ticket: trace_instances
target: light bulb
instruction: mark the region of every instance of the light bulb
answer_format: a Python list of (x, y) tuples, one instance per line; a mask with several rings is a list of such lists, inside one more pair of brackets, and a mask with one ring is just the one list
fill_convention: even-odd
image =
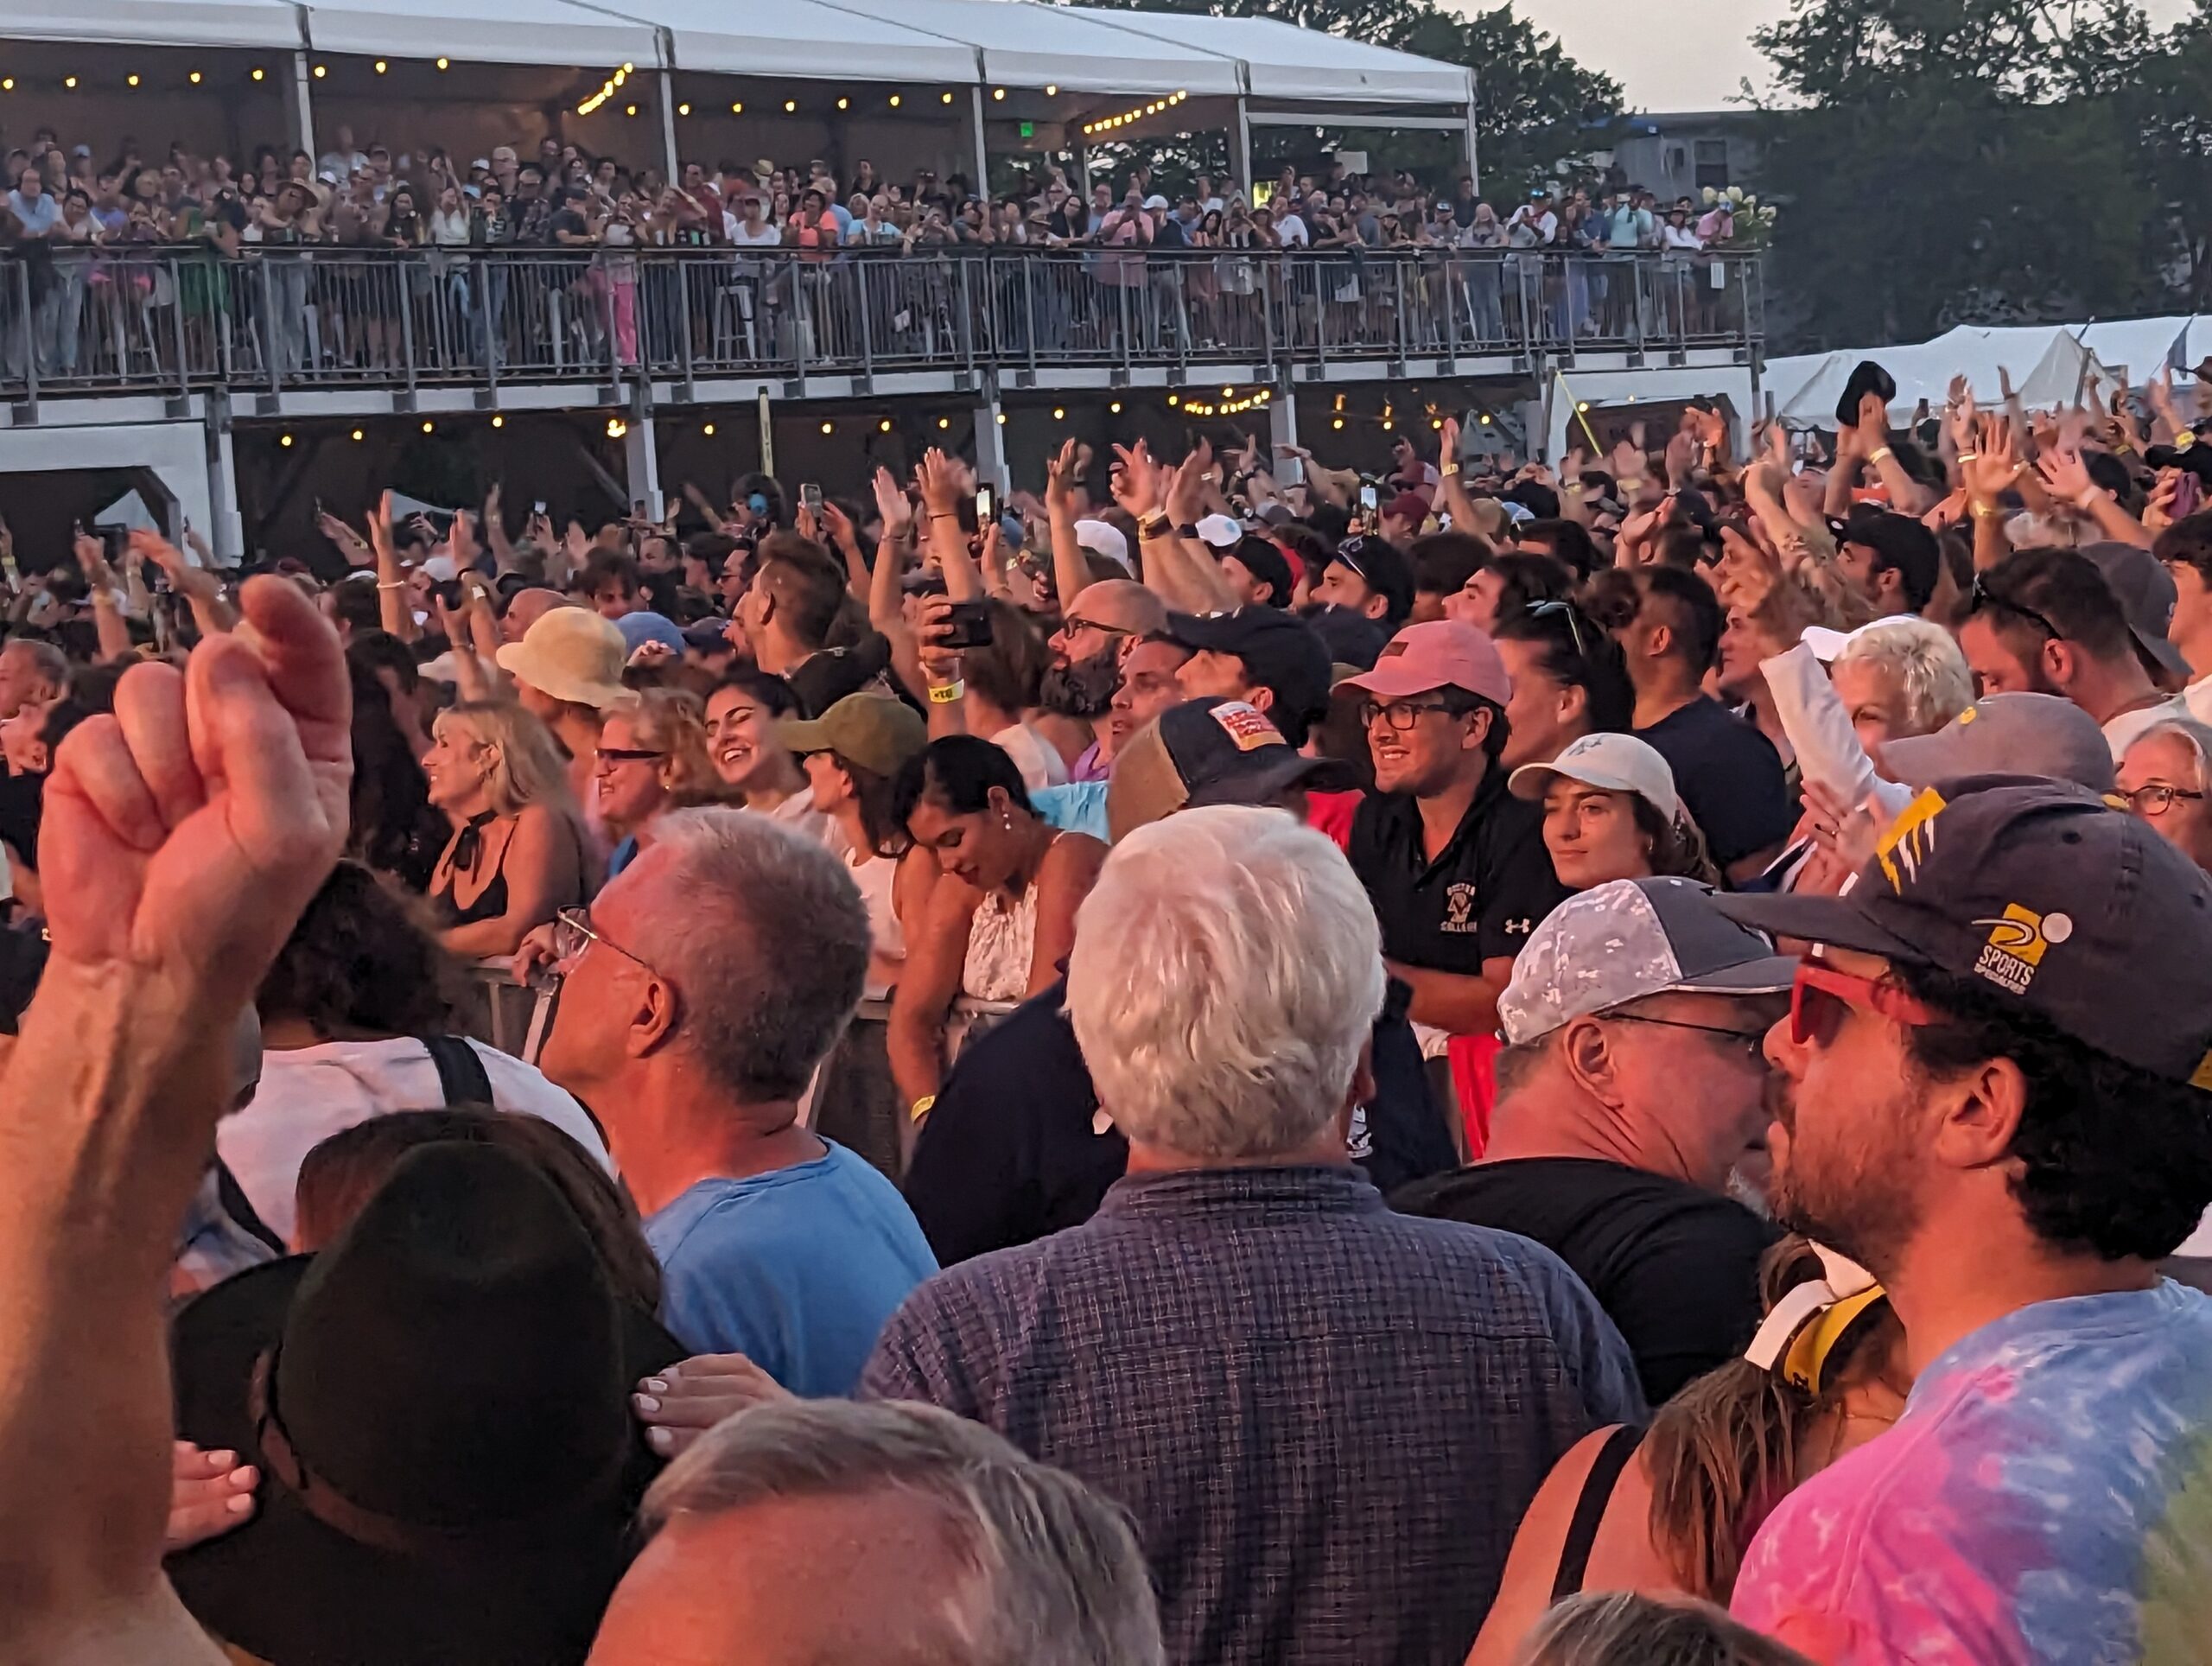
[(890, 419), (887, 418), (881, 421), (880, 424), (880, 431), (887, 434), (893, 431), (893, 424)]
[(742, 115), (744, 106), (741, 102), (734, 102), (731, 106), (731, 114), (735, 115)]
[(1048, 97), (1057, 96), (1058, 91), (1057, 86), (1052, 84), (1047, 84), (1044, 90), (1045, 93)]
[(711, 437), (715, 435), (715, 423), (708, 423), (703, 425), (702, 432), (704, 436)]
[(422, 425), (423, 432), (427, 434), (434, 432), (434, 423), (426, 419)]
[(821, 425), (821, 432), (826, 436), (834, 433), (834, 423), (825, 420)]
[(1004, 87), (994, 89), (993, 99), (997, 101), (1003, 101), (1007, 95)]
[(128, 86), (135, 88), (140, 85), (140, 77), (137, 73), (134, 73), (126, 77)]
[[(323, 79), (327, 77), (327, 66), (318, 64), (314, 67), (312, 73), (315, 79)], [(132, 79), (134, 86), (136, 78)]]
[(294, 436), (288, 433), (281, 436), (279, 443), (282, 447), (289, 448), (294, 444)]
[(785, 113), (794, 113), (798, 107), (796, 101), (787, 99), (783, 106)]
[(949, 429), (950, 423), (950, 417), (941, 416), (938, 419), (937, 425), (940, 430)]
[(448, 70), (449, 67), (449, 59), (441, 56), (435, 61), (435, 67), (442, 72)]
[(1065, 412), (1064, 408), (1053, 408), (1052, 416), (1055, 421), (1065, 421)]
[(491, 426), (497, 429), (504, 426), (504, 415), (495, 414), (491, 420)]
[(1118, 400), (1109, 403), (1109, 412), (1113, 414), (1119, 414), (1122, 410), (1122, 404)]
[(351, 436), (352, 440), (358, 442), (364, 439), (364, 431), (359, 429), (352, 430)]
[(73, 90), (78, 86), (78, 79), (74, 74), (65, 77), (64, 85), (66, 88)]
[(376, 73), (382, 74), (387, 73), (388, 66), (386, 60), (379, 60), (375, 61), (373, 67)]
[(265, 71), (260, 67), (255, 67), (251, 73), (251, 78), (257, 82), (264, 79)]
[(890, 108), (899, 108), (901, 103), (901, 95), (894, 93), (889, 96), (888, 102)]
[(849, 105), (849, 99), (846, 97), (840, 97), (836, 101), (836, 108), (841, 111), (848, 109)]
[(954, 94), (948, 90), (942, 94), (942, 103), (950, 105), (954, 100)]

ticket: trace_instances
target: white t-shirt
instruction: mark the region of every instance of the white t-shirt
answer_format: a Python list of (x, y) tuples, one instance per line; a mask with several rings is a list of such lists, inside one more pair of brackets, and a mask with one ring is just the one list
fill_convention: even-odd
[(2152, 706), (2120, 714), (2101, 726), (2115, 766), (2121, 762), (2129, 746), (2145, 732), (2159, 723), (2178, 718), (2190, 718), (2196, 715), (2185, 696), (2177, 696)]
[(1025, 787), (1032, 792), (1066, 784), (1069, 778), (1065, 762), (1053, 746), (1025, 722), (1005, 729), (989, 738), (1014, 760), (1023, 778)]
[(769, 818), (805, 836), (842, 853), (846, 843), (833, 818), (813, 809), (811, 786), (803, 786), (766, 813)]
[[(264, 1223), (289, 1242), (296, 1228), (295, 1194), (301, 1163), (314, 1147), (332, 1135), (378, 1116), (404, 1110), (441, 1108), (447, 1103), (435, 1065), (424, 1043), (410, 1037), (379, 1041), (333, 1041), (296, 1049), (265, 1049), (259, 1085), (248, 1105), (219, 1122), (216, 1148)], [(568, 1135), (611, 1173), (614, 1167), (600, 1133), (577, 1101), (530, 1064), (472, 1040), (490, 1083), (496, 1110), (539, 1116)]]
[(2201, 722), (2212, 723), (2212, 676), (2207, 676), (2191, 683), (2183, 691), (2182, 698), (2189, 709), (2190, 715)]
[(1275, 224), (1274, 230), (1280, 245), (1284, 247), (1310, 246), (1310, 234), (1303, 219), (1294, 213), (1286, 215)]
[(772, 223), (765, 223), (756, 230), (748, 230), (741, 220), (731, 215), (727, 220), (726, 226), (730, 242), (741, 246), (779, 246), (782, 240), (781, 229)]

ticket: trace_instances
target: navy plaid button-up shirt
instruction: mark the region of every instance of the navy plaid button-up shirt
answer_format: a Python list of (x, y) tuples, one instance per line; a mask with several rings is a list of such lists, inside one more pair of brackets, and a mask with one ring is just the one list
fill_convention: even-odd
[(1255, 1666), (1397, 1663), (1459, 1666), (1493, 1597), (1517, 1523), (1552, 1463), (1597, 1424), (1640, 1419), (1643, 1406), (1627, 1347), (1585, 1288), (1551, 1252), (1511, 1234), (1397, 1215), (1349, 1167), (1205, 1169), (1132, 1176), (1114, 1185), (1093, 1219), (1048, 1238), (963, 1263), (924, 1283), (892, 1318), (862, 1377), (863, 1396), (925, 1401), (985, 1423), (1038, 1459), (1071, 1471), (1130, 1510), (1158, 1584), (1171, 1659)]

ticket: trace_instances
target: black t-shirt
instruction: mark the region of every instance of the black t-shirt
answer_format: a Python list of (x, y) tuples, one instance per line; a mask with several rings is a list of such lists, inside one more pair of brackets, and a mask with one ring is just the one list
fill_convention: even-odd
[(1409, 966), (1466, 976), (1480, 976), (1486, 959), (1512, 957), (1525, 944), (1534, 928), (1570, 892), (1558, 881), (1541, 837), (1542, 806), (1514, 798), (1507, 792), (1504, 772), (1492, 764), (1453, 838), (1433, 863), (1425, 858), (1420, 811), (1410, 795), (1370, 795), (1356, 810), (1348, 849), (1349, 861), (1368, 891), (1380, 923), (1385, 956)]
[(1789, 834), (1793, 820), (1783, 766), (1774, 747), (1758, 728), (1702, 694), (1654, 725), (1633, 731), (1668, 760), (1680, 796), (1701, 830), (1716, 865), (1724, 868), (1751, 854), (1781, 843)]
[[(902, 1189), (942, 1266), (1036, 1239), (1087, 1220), (1127, 1166), (1128, 1141), (1119, 1129), (1095, 1125), (1099, 1101), (1067, 1018), (1065, 981), (1033, 998), (963, 1049), (922, 1129)], [(1356, 1125), (1354, 1156), (1370, 1180), (1383, 1192), (1448, 1169), (1457, 1159), (1452, 1133), (1433, 1099), (1406, 1012), (1410, 991), (1394, 979), (1373, 1030), (1372, 1064), (1376, 1096), (1365, 1108), (1364, 1143)]]
[(1742, 1353), (1761, 1318), (1757, 1265), (1779, 1230), (1738, 1203), (1666, 1176), (1594, 1158), (1534, 1158), (1486, 1163), (1414, 1184), (1391, 1199), (1403, 1212), (1478, 1224), (1527, 1237), (1551, 1250), (1585, 1282), (1629, 1344), (1649, 1401), (1656, 1407), (1694, 1377)]

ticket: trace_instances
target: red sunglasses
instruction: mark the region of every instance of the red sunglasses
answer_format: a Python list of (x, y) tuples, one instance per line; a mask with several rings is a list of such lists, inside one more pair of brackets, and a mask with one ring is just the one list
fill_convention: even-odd
[(1808, 959), (1799, 963), (1792, 984), (1789, 1013), (1790, 1035), (1795, 1046), (1828, 1045), (1840, 1027), (1845, 1008), (1870, 1012), (1908, 1027), (1924, 1027), (1942, 1021), (1934, 1011), (1891, 982), (1853, 975)]

